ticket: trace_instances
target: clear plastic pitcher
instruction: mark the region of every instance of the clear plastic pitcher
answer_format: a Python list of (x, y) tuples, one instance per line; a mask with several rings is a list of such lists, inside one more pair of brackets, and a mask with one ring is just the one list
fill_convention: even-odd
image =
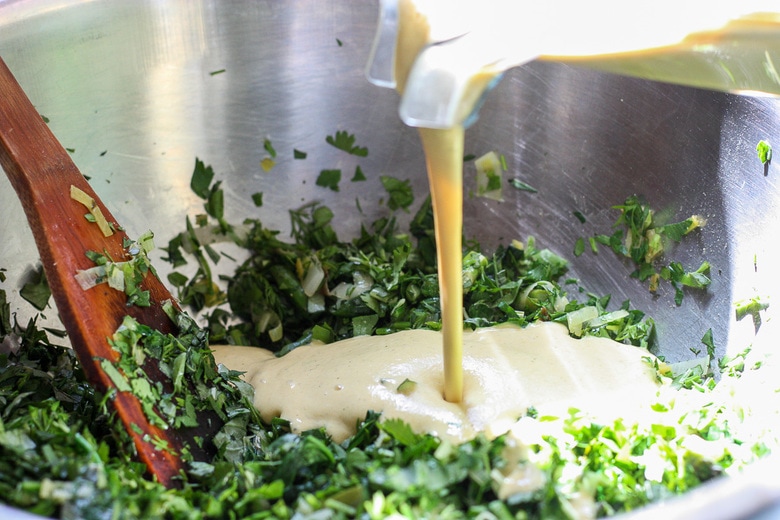
[(780, 2), (764, 0), (730, 1), (659, 0), (641, 3), (612, 0), (552, 0), (548, 2), (515, 0), (381, 0), (380, 21), (367, 73), (370, 80), (378, 85), (397, 88), (402, 94), (400, 117), (412, 127), (449, 128), (456, 124), (468, 124), (476, 117), (479, 101), (505, 70), (536, 59), (561, 61), (631, 76), (723, 91), (780, 94)]

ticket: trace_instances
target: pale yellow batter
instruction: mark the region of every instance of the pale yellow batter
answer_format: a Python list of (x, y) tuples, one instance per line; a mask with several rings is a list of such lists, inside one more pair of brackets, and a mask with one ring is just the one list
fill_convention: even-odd
[[(644, 358), (651, 357), (645, 350), (600, 338), (572, 339), (563, 325), (552, 323), (538, 323), (523, 329), (510, 325), (463, 332), (464, 395), (461, 403), (447, 402), (443, 397), (441, 333), (421, 329), (382, 336), (361, 336), (327, 345), (315, 344), (300, 347), (279, 359), (267, 350), (251, 347), (219, 346), (214, 348), (215, 360), (231, 369), (245, 372), (244, 378), (255, 388), (255, 404), (265, 420), (280, 417), (290, 421), (294, 433), (323, 426), (339, 442), (355, 432), (356, 423), (370, 410), (382, 413), (383, 419), (398, 418), (408, 422), (418, 433), (433, 433), (453, 442), (466, 441), (483, 431), (489, 438), (503, 433), (532, 406), (543, 413), (565, 413), (570, 405), (595, 414), (628, 415), (654, 397), (659, 387), (654, 370)], [(414, 381), (411, 391), (402, 392), (397, 389), (406, 380)]]

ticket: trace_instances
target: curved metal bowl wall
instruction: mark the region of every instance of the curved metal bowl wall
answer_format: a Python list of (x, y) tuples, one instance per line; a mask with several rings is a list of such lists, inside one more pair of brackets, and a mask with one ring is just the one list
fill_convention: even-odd
[[(289, 229), (287, 210), (316, 199), (331, 206), (344, 237), (356, 233), (361, 221), (385, 214), (379, 175), (411, 179), (419, 203), (427, 191), (423, 157), (416, 133), (398, 121), (396, 93), (370, 85), (362, 76), (378, 12), (375, 3), (302, 0), (293, 2), (251, 1), (27, 2), (0, 0), (0, 54), (114, 215), (135, 236), (151, 228), (161, 245), (183, 228), (185, 216), (202, 212), (201, 202), (190, 192), (189, 181), (196, 156), (214, 167), (225, 188), (228, 220), (259, 217), (270, 227)], [(479, 155), (493, 149), (506, 155), (510, 175), (537, 188), (535, 194), (506, 187), (504, 202), (469, 197), (465, 201), (466, 235), (488, 246), (534, 235), (539, 243), (571, 259), (571, 275), (596, 294), (612, 293), (614, 306), (627, 299), (657, 320), (661, 353), (672, 361), (690, 358), (707, 329), (712, 329), (720, 356), (728, 349), (741, 350), (753, 341), (753, 324), (734, 320), (734, 300), (778, 295), (778, 185), (775, 166), (765, 171), (754, 151), (759, 139), (780, 142), (780, 119), (776, 100), (737, 96), (620, 77), (563, 64), (535, 62), (509, 72), (488, 98), (478, 121), (467, 132), (466, 152)], [(709, 219), (706, 227), (671, 249), (671, 256), (690, 269), (707, 259), (712, 265), (712, 285), (706, 293), (687, 292), (682, 306), (676, 306), (669, 286), (652, 295), (643, 284), (627, 277), (633, 268), (606, 249), (573, 257), (575, 239), (609, 231), (617, 215), (611, 207), (633, 194), (641, 196), (670, 221), (698, 213)], [(4, 176), (0, 180), (0, 267), (7, 268), (13, 309), (22, 319), (32, 311), (18, 296), (19, 282), (38, 259), (22, 210)], [(369, 150), (368, 158), (352, 158), (326, 144), (325, 135), (347, 129)], [(338, 194), (314, 185), (320, 169), (341, 168), (345, 174)], [(266, 137), (280, 154), (270, 173), (260, 167)], [(369, 179), (364, 182), (348, 182), (358, 164)], [(264, 206), (256, 209), (249, 195), (264, 192)], [(307, 152), (306, 160), (293, 159), (293, 148)], [(771, 342), (771, 319), (760, 332)], [(467, 164), (466, 189), (475, 182)], [(575, 210), (587, 217), (583, 224), (574, 216)]]

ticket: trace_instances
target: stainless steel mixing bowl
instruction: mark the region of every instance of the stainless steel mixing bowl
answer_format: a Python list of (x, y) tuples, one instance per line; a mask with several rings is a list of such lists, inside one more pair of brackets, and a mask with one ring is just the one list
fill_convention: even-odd
[[(276, 1), (137, 1), (0, 0), (0, 54), (107, 205), (133, 237), (151, 228), (162, 245), (183, 228), (185, 216), (202, 212), (201, 201), (191, 193), (189, 182), (196, 156), (214, 167), (225, 188), (227, 218), (234, 222), (251, 215), (283, 230), (289, 229), (288, 209), (317, 199), (331, 206), (344, 237), (356, 233), (360, 222), (385, 213), (379, 176), (387, 174), (411, 180), (419, 203), (427, 191), (423, 157), (416, 132), (398, 121), (396, 93), (370, 85), (363, 74), (377, 17), (376, 3), (316, 0)], [(780, 105), (775, 99), (743, 97), (625, 78), (560, 64), (536, 62), (509, 72), (488, 98), (477, 123), (468, 130), (466, 151), (479, 155), (493, 149), (507, 156), (509, 175), (536, 187), (536, 193), (505, 188), (503, 203), (471, 196), (465, 200), (466, 235), (488, 246), (534, 235), (539, 243), (571, 259), (570, 274), (595, 293), (612, 294), (613, 306), (627, 299), (657, 320), (661, 354), (671, 361), (690, 359), (708, 328), (713, 330), (718, 355), (741, 350), (755, 341), (752, 321), (736, 321), (733, 302), (755, 296), (770, 299), (780, 292), (780, 250), (774, 242), (780, 234), (780, 173), (773, 164), (765, 171), (754, 150), (759, 139), (780, 143)], [(706, 292), (688, 291), (681, 306), (674, 305), (672, 289), (665, 283), (655, 296), (643, 284), (627, 276), (633, 268), (606, 248), (575, 258), (572, 252), (577, 237), (609, 232), (617, 214), (611, 207), (633, 194), (642, 196), (669, 221), (700, 213), (708, 219), (707, 226), (670, 250), (669, 257), (692, 269), (707, 259), (712, 265), (712, 285)], [(4, 175), (0, 180), (0, 266), (8, 270), (5, 287), (21, 320), (33, 312), (19, 297), (18, 289), (39, 258), (21, 207)], [(327, 144), (324, 137), (347, 129), (369, 150), (368, 158), (349, 157)], [(314, 184), (320, 169), (341, 168), (346, 173), (338, 194)], [(267, 173), (260, 167), (266, 137), (279, 153), (276, 166)], [(770, 306), (758, 337), (765, 345), (774, 343)], [(348, 182), (358, 163), (369, 179), (363, 183)], [(249, 194), (264, 192), (264, 206), (255, 207)], [(306, 160), (293, 159), (293, 148), (307, 152)], [(47, 322), (56, 325), (56, 311), (50, 308)], [(467, 189), (475, 183), (467, 165)], [(587, 217), (583, 224), (574, 216), (575, 210)]]

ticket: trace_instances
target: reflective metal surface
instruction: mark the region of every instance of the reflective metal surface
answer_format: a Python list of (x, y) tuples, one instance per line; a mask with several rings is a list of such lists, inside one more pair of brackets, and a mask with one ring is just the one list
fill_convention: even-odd
[[(331, 206), (344, 237), (357, 232), (360, 221), (385, 213), (379, 175), (412, 179), (419, 203), (427, 190), (422, 151), (415, 131), (399, 122), (396, 93), (368, 84), (363, 73), (376, 24), (377, 6), (372, 2), (340, 2), (319, 0), (230, 2), (206, 1), (0, 1), (0, 53), (49, 124), (115, 216), (134, 237), (151, 228), (162, 246), (183, 228), (185, 216), (202, 212), (202, 204), (190, 191), (189, 182), (196, 156), (212, 166), (225, 186), (227, 218), (233, 222), (252, 215), (284, 230), (289, 229), (287, 209), (318, 199)], [(505, 188), (505, 202), (466, 198), (466, 235), (488, 246), (534, 235), (539, 243), (571, 259), (571, 275), (595, 293), (612, 293), (614, 307), (627, 299), (657, 319), (661, 354), (671, 361), (692, 358), (708, 328), (713, 330), (718, 355), (743, 349), (754, 340), (751, 320), (735, 321), (734, 300), (780, 295), (780, 253), (775, 242), (780, 232), (778, 170), (772, 165), (765, 171), (754, 150), (760, 138), (780, 145), (780, 105), (776, 100), (736, 96), (629, 79), (565, 65), (536, 62), (509, 72), (488, 98), (477, 123), (467, 132), (466, 151), (478, 155), (493, 149), (507, 157), (509, 176), (534, 186), (537, 194)], [(698, 213), (709, 219), (706, 227), (670, 250), (670, 256), (692, 270), (705, 259), (712, 263), (712, 286), (703, 295), (689, 290), (678, 308), (668, 284), (653, 296), (642, 283), (627, 277), (633, 268), (606, 249), (573, 257), (575, 239), (610, 231), (617, 214), (610, 207), (638, 194), (671, 221)], [(0, 266), (8, 269), (5, 287), (21, 320), (33, 312), (17, 295), (25, 275), (37, 261), (37, 253), (21, 208), (5, 176), (0, 177)], [(347, 129), (370, 151), (367, 158), (350, 157), (325, 143), (325, 135)], [(343, 169), (339, 194), (314, 185), (320, 169)], [(279, 154), (275, 168), (265, 173), (260, 166), (267, 137)], [(758, 336), (765, 345), (774, 343), (771, 306)], [(256, 209), (249, 195), (264, 192), (264, 206)], [(349, 182), (358, 164), (369, 180)], [(293, 149), (308, 152), (306, 160), (294, 160)], [(49, 324), (56, 324), (55, 310), (47, 311)], [(476, 183), (468, 166), (467, 189)], [(575, 210), (587, 217), (584, 224), (574, 217)]]

